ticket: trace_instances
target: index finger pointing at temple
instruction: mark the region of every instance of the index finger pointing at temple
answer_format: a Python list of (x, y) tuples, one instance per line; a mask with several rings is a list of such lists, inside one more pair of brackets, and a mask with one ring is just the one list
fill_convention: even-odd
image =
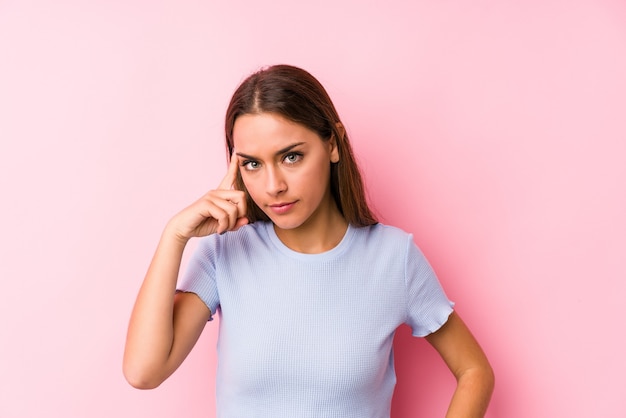
[(228, 170), (225, 176), (218, 187), (218, 189), (225, 190), (231, 190), (235, 183), (238, 167), (238, 160), (235, 154), (234, 149), (231, 156), (229, 165)]

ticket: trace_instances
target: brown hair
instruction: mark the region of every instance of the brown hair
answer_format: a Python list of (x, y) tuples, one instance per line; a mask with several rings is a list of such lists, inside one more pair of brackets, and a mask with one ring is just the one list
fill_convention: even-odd
[[(228, 155), (232, 155), (233, 145), (233, 127), (237, 118), (244, 114), (274, 113), (296, 123), (300, 124), (317, 133), (325, 142), (334, 136), (339, 152), (339, 161), (331, 164), (331, 192), (340, 212), (349, 223), (358, 227), (371, 225), (378, 222), (369, 207), (366, 200), (362, 178), (346, 133), (335, 108), (329, 96), (321, 83), (305, 70), (290, 65), (275, 65), (261, 70), (247, 77), (233, 94), (226, 113), (225, 124), (225, 133)], [(236, 183), (237, 188), (246, 191), (250, 222), (270, 219), (251, 199), (239, 174)]]

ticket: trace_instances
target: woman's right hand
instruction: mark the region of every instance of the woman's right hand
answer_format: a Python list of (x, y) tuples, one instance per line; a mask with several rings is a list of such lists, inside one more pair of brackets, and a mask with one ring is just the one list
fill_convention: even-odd
[(215, 233), (223, 233), (227, 231), (234, 231), (249, 222), (246, 216), (247, 210), (245, 193), (234, 188), (238, 167), (238, 160), (233, 151), (227, 173), (217, 189), (209, 191), (201, 198), (172, 218), (167, 227), (180, 241), (187, 242), (190, 238), (206, 236)]

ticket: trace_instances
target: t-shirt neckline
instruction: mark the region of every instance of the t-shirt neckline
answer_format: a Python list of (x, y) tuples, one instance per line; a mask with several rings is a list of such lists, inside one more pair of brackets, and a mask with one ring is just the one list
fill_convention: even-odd
[(321, 253), (315, 253), (311, 254), (307, 253), (303, 253), (293, 250), (285, 245), (276, 234), (273, 223), (271, 222), (264, 222), (264, 226), (271, 242), (284, 255), (304, 261), (326, 261), (335, 258), (342, 253), (348, 248), (354, 234), (354, 227), (349, 224), (344, 235), (341, 240), (336, 246), (329, 250)]

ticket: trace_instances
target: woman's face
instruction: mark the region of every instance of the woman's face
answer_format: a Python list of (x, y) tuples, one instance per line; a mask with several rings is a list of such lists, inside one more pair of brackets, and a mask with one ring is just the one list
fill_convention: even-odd
[(279, 229), (292, 229), (327, 219), (331, 211), (336, 210), (330, 191), (330, 162), (337, 162), (339, 158), (334, 139), (324, 141), (314, 132), (302, 125), (290, 121), (277, 114), (268, 113), (242, 115), (236, 119), (233, 130), (233, 140), (242, 179), (251, 198)]

